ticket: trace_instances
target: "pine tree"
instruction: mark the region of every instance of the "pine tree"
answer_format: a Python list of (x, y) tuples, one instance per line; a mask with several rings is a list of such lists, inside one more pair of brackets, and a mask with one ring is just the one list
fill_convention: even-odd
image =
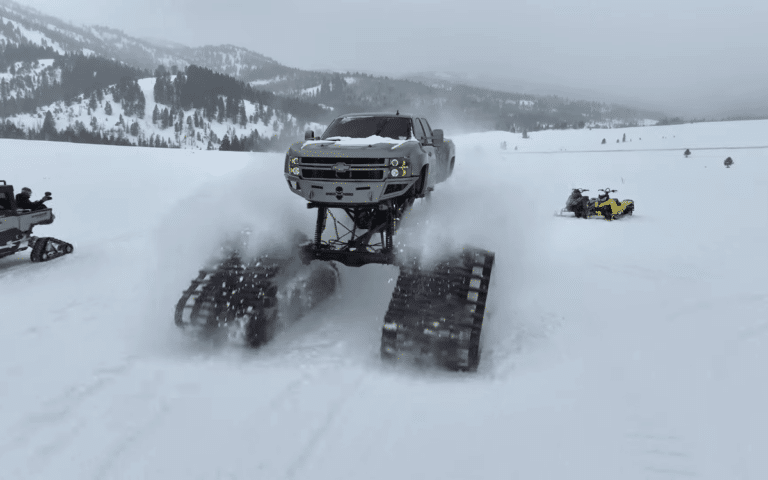
[(228, 95), (226, 102), (226, 117), (234, 123), (235, 123), (238, 111), (233, 95)]
[(225, 135), (221, 143), (219, 150), (222, 151), (227, 151), (231, 150), (231, 149), (230, 141), (228, 135)]
[(108, 100), (105, 105), (104, 110), (106, 115), (112, 115), (112, 113), (113, 113), (111, 104)]
[(156, 78), (155, 83), (153, 88), (154, 100), (157, 103), (166, 104), (165, 93), (165, 77), (163, 76), (164, 70), (163, 66), (163, 74), (159, 71), (160, 66), (156, 72)]
[(237, 135), (233, 134), (230, 150), (233, 151), (242, 151), (241, 147), (241, 143), (239, 140)]
[(156, 103), (152, 116), (152, 122), (155, 126), (156, 125), (160, 117), (160, 113), (157, 105)]
[(224, 119), (226, 115), (225, 105), (222, 98), (220, 97), (218, 98), (217, 109), (217, 118), (218, 122), (223, 123)]
[(57, 136), (57, 132), (55, 126), (55, 122), (51, 113), (48, 110), (46, 113), (41, 132), (42, 137), (46, 140), (54, 140)]
[(139, 125), (137, 121), (135, 121), (131, 124), (130, 131), (131, 135), (136, 136), (138, 136), (139, 132)]
[(241, 127), (245, 127), (247, 124), (247, 115), (246, 113), (244, 101), (241, 101), (238, 114), (239, 116), (239, 122), (241, 126)]
[(137, 88), (137, 98), (136, 103), (134, 107), (134, 111), (139, 119), (143, 119), (145, 114), (146, 104), (146, 100), (144, 96), (142, 91), (138, 88), (138, 84), (136, 84)]
[(89, 111), (93, 111), (97, 109), (98, 105), (96, 97), (95, 92), (91, 94), (91, 95), (89, 103)]

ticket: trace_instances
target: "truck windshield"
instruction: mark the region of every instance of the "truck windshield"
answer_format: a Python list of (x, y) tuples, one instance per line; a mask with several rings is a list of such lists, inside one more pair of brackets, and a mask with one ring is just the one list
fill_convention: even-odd
[(411, 127), (411, 122), (410, 118), (402, 117), (385, 117), (363, 116), (356, 116), (354, 117), (344, 117), (334, 120), (324, 133), (321, 139), (326, 139), (339, 136), (341, 137), (366, 138), (375, 135), (400, 140), (405, 140), (410, 137)]

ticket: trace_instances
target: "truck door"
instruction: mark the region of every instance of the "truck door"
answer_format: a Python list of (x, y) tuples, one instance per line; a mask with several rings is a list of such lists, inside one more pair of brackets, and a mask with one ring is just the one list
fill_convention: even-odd
[(416, 120), (420, 122), (429, 146), (423, 148), (428, 149), (428, 156), (430, 163), (430, 170), (433, 183), (437, 183), (445, 179), (446, 175), (445, 167), (446, 163), (445, 159), (440, 158), (441, 151), (442, 150), (433, 145), (433, 132), (426, 119), (421, 118)]

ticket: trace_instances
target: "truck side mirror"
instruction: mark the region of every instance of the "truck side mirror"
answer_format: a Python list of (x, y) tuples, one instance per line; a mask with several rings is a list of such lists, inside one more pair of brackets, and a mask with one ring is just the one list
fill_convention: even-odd
[(436, 145), (441, 145), (444, 141), (444, 134), (442, 129), (435, 129), (434, 131), (433, 129), (432, 143)]
[(310, 140), (314, 139), (314, 133), (312, 130), (308, 130), (306, 131), (305, 132), (305, 140)]

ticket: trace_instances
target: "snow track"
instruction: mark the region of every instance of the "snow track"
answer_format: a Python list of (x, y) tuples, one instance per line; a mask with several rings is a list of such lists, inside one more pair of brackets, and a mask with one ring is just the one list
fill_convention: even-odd
[[(682, 136), (695, 155), (685, 160), (680, 152), (638, 151), (614, 155), (497, 153), (508, 133), (477, 134), (456, 138), (458, 163), (452, 179), (436, 189), (429, 203), (418, 201), (396, 238), (430, 257), (467, 243), (496, 253), (478, 373), (464, 374), (404, 365), (386, 366), (379, 359), (381, 327), (399, 270), (390, 266), (342, 267), (339, 293), (259, 349), (188, 338), (173, 325), (174, 304), (223, 239), (246, 225), (253, 230), (253, 256), (265, 245), (289, 244), (297, 230), (310, 235), (315, 217), (288, 190), (281, 173), (282, 155), (179, 151), (0, 140), (4, 155), (4, 180), (54, 194), (55, 224), (36, 228), (35, 234), (65, 239), (76, 247), (73, 254), (42, 264), (28, 263), (28, 251), (0, 260), (0, 478), (324, 479), (609, 478), (629, 479), (726, 478), (768, 478), (768, 433), (766, 370), (768, 363), (768, 255), (768, 166), (760, 149), (696, 155), (697, 146), (766, 145), (766, 122), (734, 122), (717, 127), (702, 123), (696, 144), (696, 125), (663, 127), (663, 134)], [(553, 217), (573, 187), (596, 189), (608, 186), (636, 202), (636, 215), (610, 223)], [(560, 143), (580, 149), (579, 132), (545, 132)], [(653, 126), (640, 130), (647, 148), (666, 148)], [(727, 154), (737, 163), (729, 170), (721, 164)]]

